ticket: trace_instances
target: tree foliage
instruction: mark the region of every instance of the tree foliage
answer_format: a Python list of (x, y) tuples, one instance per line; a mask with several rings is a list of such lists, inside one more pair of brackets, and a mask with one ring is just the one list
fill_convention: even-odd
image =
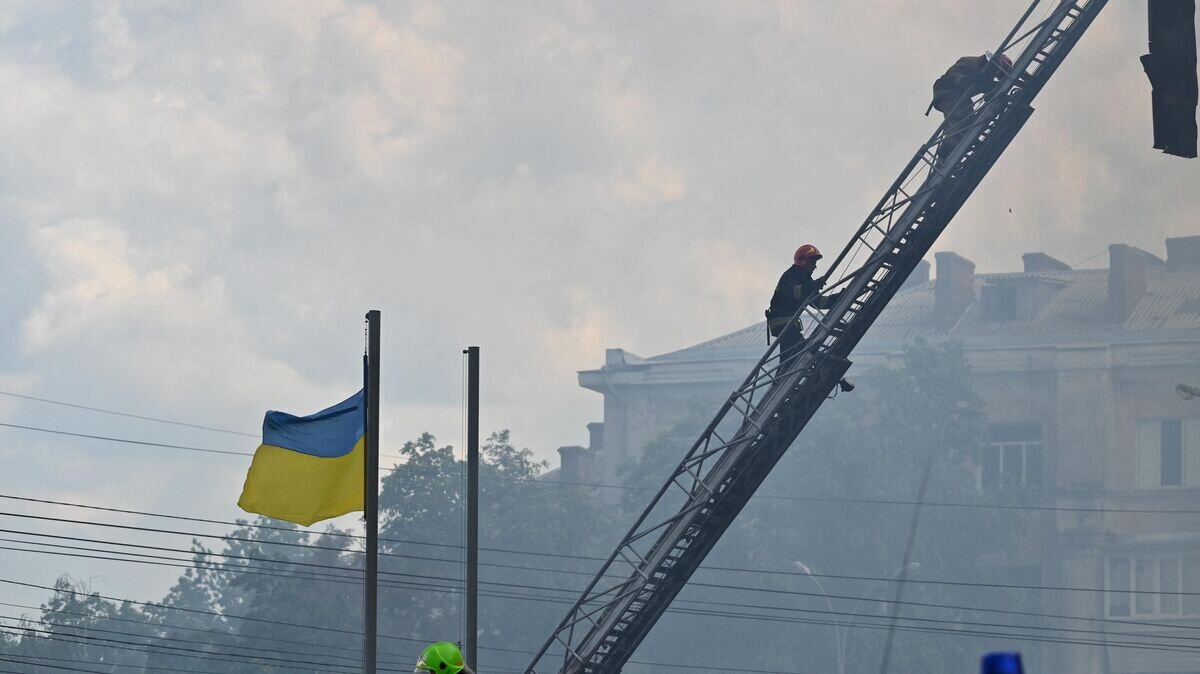
[[(877, 668), (887, 616), (898, 585), (890, 580), (901, 566), (924, 466), (933, 465), (927, 502), (966, 503), (1011, 498), (1011, 494), (979, 493), (974, 470), (986, 428), (981, 403), (972, 390), (965, 358), (957, 345), (920, 343), (904, 351), (897, 366), (865, 374), (857, 391), (827, 403), (766, 482), (635, 657), (635, 661), (694, 663), (750, 670), (837, 671), (840, 641), (845, 644), (846, 672)], [(193, 670), (208, 672), (355, 671), (361, 649), (361, 540), (351, 531), (306, 532), (276, 521), (261, 519), (230, 530), (219, 549), (193, 542), (191, 564), (159, 603), (147, 606), (109, 601), (64, 578), (37, 615), (0, 638), (0, 653), (30, 672), (54, 671), (53, 664), (102, 672)], [(523, 668), (641, 508), (706, 423), (709, 410), (698, 408), (619, 473), (627, 487), (619, 505), (607, 505), (598, 490), (562, 483), (504, 430), (491, 435), (481, 449), (481, 672)], [(380, 666), (407, 671), (424, 642), (463, 638), (465, 467), (458, 452), (425, 433), (399, 447), (401, 462), (381, 480)], [(929, 604), (1019, 607), (1024, 597), (975, 588), (921, 583), (922, 579), (981, 579), (1007, 564), (1004, 549), (1020, 532), (1021, 521), (1007, 511), (926, 506), (921, 514), (904, 600)], [(896, 635), (895, 671), (955, 672), (970, 670), (984, 643), (907, 630)], [(905, 605), (900, 617), (956, 621), (998, 619), (993, 614)], [(626, 672), (647, 671), (635, 662)]]

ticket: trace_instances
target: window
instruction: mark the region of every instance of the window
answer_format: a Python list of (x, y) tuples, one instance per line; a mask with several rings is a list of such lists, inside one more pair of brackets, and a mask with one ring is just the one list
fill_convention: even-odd
[(1107, 567), (1107, 612), (1110, 617), (1200, 615), (1200, 596), (1189, 594), (1200, 591), (1200, 557), (1109, 557)]
[(1182, 576), (1184, 596), (1182, 603), (1182, 610), (1184, 615), (1200, 615), (1200, 557), (1190, 557), (1183, 560), (1183, 572)]
[(1137, 421), (1137, 487), (1144, 488), (1191, 486), (1200, 486), (1200, 420), (1158, 419)]
[(1109, 594), (1109, 615), (1113, 617), (1124, 617), (1130, 615), (1130, 561), (1125, 558), (1111, 558), (1109, 562), (1109, 568), (1108, 589), (1113, 590)]
[(992, 427), (989, 436), (989, 441), (984, 448), (980, 474), (980, 485), (984, 488), (995, 488), (1001, 484), (1032, 485), (1039, 485), (1041, 481), (1042, 459), (1042, 436), (1040, 426), (1028, 424), (1006, 424)]

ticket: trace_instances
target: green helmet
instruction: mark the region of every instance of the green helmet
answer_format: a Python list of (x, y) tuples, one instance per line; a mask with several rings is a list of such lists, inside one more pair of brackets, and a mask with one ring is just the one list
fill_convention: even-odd
[(442, 641), (434, 643), (425, 648), (418, 661), (414, 671), (419, 672), (428, 671), (437, 674), (457, 674), (464, 669), (465, 663), (460, 649), (456, 644)]

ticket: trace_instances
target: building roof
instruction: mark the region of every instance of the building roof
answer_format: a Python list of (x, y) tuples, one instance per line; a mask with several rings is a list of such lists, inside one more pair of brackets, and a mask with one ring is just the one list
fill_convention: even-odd
[[(975, 276), (975, 298), (953, 327), (940, 326), (935, 319), (934, 281), (910, 285), (896, 294), (860, 343), (858, 351), (889, 351), (920, 338), (937, 339), (956, 338), (974, 346), (1071, 342), (1105, 342), (1170, 338), (1177, 334), (1200, 331), (1200, 268), (1159, 265), (1147, 268), (1147, 291), (1124, 323), (1108, 322), (1108, 269), (979, 274)], [(759, 322), (746, 328), (676, 351), (645, 359), (649, 361), (707, 360), (728, 357), (744, 357), (746, 352), (762, 352), (766, 339), (766, 322)], [(984, 286), (1039, 285), (1042, 290), (1029, 318), (999, 320), (983, 315), (980, 299)]]

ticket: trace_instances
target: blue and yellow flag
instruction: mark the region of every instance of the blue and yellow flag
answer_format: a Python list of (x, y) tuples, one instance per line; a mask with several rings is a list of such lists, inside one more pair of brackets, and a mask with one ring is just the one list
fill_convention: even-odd
[(262, 443), (255, 452), (238, 505), (244, 510), (306, 526), (318, 521), (364, 508), (365, 423), (366, 393), (361, 390), (340, 404), (304, 418), (277, 411), (268, 411), (264, 419)]

